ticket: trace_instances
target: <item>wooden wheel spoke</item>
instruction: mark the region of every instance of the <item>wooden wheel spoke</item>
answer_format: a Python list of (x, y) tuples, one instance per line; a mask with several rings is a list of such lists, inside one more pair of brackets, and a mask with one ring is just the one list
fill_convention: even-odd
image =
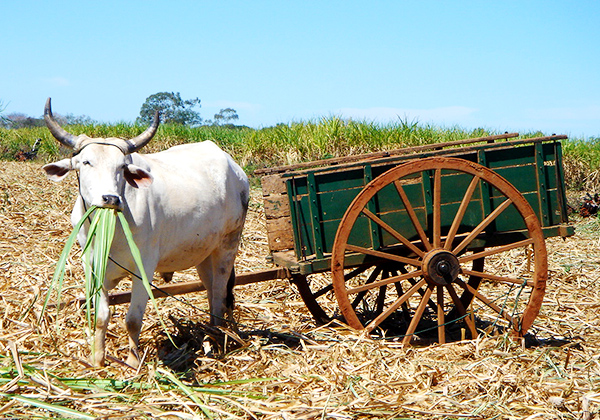
[[(361, 274), (371, 267), (367, 265), (365, 266), (361, 266), (357, 268), (346, 274), (344, 277), (346, 281), (357, 276)], [(316, 299), (333, 290), (333, 283), (331, 283), (318, 290), (313, 293), (314, 298)]]
[(366, 326), (367, 331), (371, 332), (384, 320), (388, 317), (393, 313), (402, 305), (424, 285), (426, 284), (426, 280), (422, 279), (409, 289), (404, 294)]
[(452, 252), (456, 255), (460, 253), (464, 249), (492, 222), (512, 203), (512, 199), (508, 198), (503, 202), (493, 211), (470, 233), (463, 240)]
[(397, 179), (394, 184), (404, 206), (408, 214), (410, 219), (418, 234), (426, 250), (431, 250), (432, 246), (428, 239), (426, 234), (418, 219), (418, 218), (400, 182)]
[[(437, 311), (437, 307), (435, 303), (430, 299), (428, 302), (428, 304), (432, 310), (432, 311), (436, 312)], [(418, 292), (422, 297), (424, 296), (425, 292), (423, 289), (419, 289)], [(408, 279), (409, 283), (411, 283), (411, 285), (415, 285), (416, 283), (414, 279)]]
[(441, 169), (439, 168), (435, 170), (434, 176), (433, 197), (433, 248), (441, 248)]
[(387, 286), (381, 286), (379, 290), (379, 293), (377, 297), (376, 305), (375, 314), (379, 314), (383, 311), (385, 303), (385, 301)]
[(498, 283), (513, 284), (518, 285), (531, 286), (531, 282), (526, 279), (519, 279), (503, 276), (494, 275), (489, 273), (479, 271), (469, 270), (462, 270), (462, 274), (483, 278)]
[(446, 250), (450, 250), (456, 234), (464, 217), (466, 211), (473, 194), (481, 178), (475, 175), (472, 180), (468, 187), (464, 197), (456, 214), (446, 239), (444, 247)]
[(406, 246), (412, 251), (419, 256), (423, 256), (424, 252), (417, 247), (415, 245), (402, 235), (376, 215), (366, 208), (361, 211), (374, 222), (390, 234), (396, 239)]
[[(400, 281), (398, 281), (394, 283), (396, 290), (398, 296), (402, 296), (404, 295), (404, 291), (402, 285)], [(409, 314), (409, 308), (406, 302), (404, 302), (401, 306), (405, 312), (405, 316)], [(399, 271), (403, 274), (407, 274), (407, 273), (406, 269), (402, 266)], [(398, 272), (396, 270), (395, 274), (390, 274), (393, 276), (399, 276)]]
[(399, 262), (417, 267), (422, 267), (422, 262), (416, 259), (408, 258), (389, 253), (384, 252), (358, 246), (349, 244), (346, 244), (346, 250), (373, 256), (384, 259)]
[(444, 288), (441, 286), (437, 286), (437, 310), (438, 332), (438, 340), (439, 344), (445, 344), (446, 340), (445, 335), (445, 324), (444, 301)]
[(391, 283), (399, 282), (403, 280), (411, 279), (423, 275), (423, 272), (420, 270), (416, 270), (416, 271), (401, 275), (397, 276), (390, 277), (378, 281), (374, 281), (370, 283), (365, 283), (364, 285), (349, 289), (346, 290), (346, 294), (349, 295), (366, 291), (375, 288), (387, 285)]
[(477, 334), (476, 328), (472, 318), (468, 316), (468, 313), (461, 300), (458, 296), (452, 284), (448, 284), (446, 287), (457, 310), (460, 316), (464, 317), (464, 319), (471, 334), (471, 338), (476, 338)]
[(400, 281), (396, 281), (398, 282), (394, 282), (394, 283), (396, 290), (398, 296), (402, 296), (404, 294), (404, 290)]
[(523, 247), (530, 245), (534, 243), (534, 238), (530, 238), (524, 240), (501, 246), (494, 248), (489, 249), (469, 255), (466, 255), (458, 258), (460, 263), (464, 263), (470, 261), (490, 256), (518, 248)]
[(478, 299), (506, 320), (515, 328), (518, 324), (508, 313), (482, 294), (476, 289), (457, 278), (456, 282), (457, 284), (470, 292)]
[(327, 293), (333, 290), (333, 284), (328, 284), (328, 285), (313, 293), (315, 299), (322, 296)]
[(363, 265), (345, 274), (344, 275), (344, 281), (347, 281), (361, 274), (366, 271), (370, 268), (372, 268), (372, 265)]
[[(352, 304), (352, 307), (356, 309), (356, 308), (361, 301), (362, 301), (368, 290), (374, 288), (372, 287), (367, 287), (360, 291), (359, 291)], [(369, 276), (367, 280), (363, 286), (368, 286), (374, 283), (379, 274), (380, 274), (382, 270), (381, 268), (377, 268), (373, 270), (373, 271)]]
[(403, 340), (403, 345), (409, 345), (412, 337), (419, 323), (433, 291), (433, 286), (429, 286), (425, 292), (419, 304), (411, 321), (405, 336)]

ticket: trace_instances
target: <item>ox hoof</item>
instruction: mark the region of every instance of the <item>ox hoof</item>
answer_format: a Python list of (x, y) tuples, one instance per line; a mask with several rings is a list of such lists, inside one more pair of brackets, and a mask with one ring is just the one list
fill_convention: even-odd
[(140, 362), (137, 349), (130, 349), (128, 357), (126, 363), (130, 366), (137, 369), (139, 367), (140, 363)]
[(105, 358), (103, 357), (96, 357), (92, 356), (90, 359), (91, 364), (96, 368), (103, 368), (105, 365)]

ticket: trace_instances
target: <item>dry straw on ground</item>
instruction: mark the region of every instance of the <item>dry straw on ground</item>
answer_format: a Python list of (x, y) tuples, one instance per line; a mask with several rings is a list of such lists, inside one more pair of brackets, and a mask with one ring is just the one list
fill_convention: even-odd
[[(404, 349), (394, 342), (373, 340), (338, 324), (317, 328), (292, 285), (283, 279), (236, 288), (237, 307), (235, 315), (239, 322), (241, 339), (232, 332), (229, 337), (231, 351), (221, 358), (206, 357), (203, 333), (210, 334), (204, 292), (160, 300), (160, 311), (180, 347), (174, 348), (162, 333), (160, 321), (153, 310), (147, 310), (142, 339), (145, 362), (137, 372), (123, 365), (127, 343), (123, 320), (127, 305), (115, 306), (107, 346), (110, 363), (105, 369), (93, 370), (87, 362), (88, 349), (83, 310), (72, 304), (58, 314), (50, 309), (42, 323), (37, 321), (44, 294), (65, 240), (71, 229), (68, 215), (76, 194), (75, 180), (57, 185), (46, 180), (37, 163), (3, 163), (0, 177), (0, 417), (159, 418), (273, 418), (296, 419), (322, 418), (537, 419), (598, 419), (600, 410), (600, 265), (600, 229), (596, 219), (580, 221), (574, 238), (548, 240), (551, 274), (542, 311), (532, 330), (537, 341), (528, 348), (503, 336), (486, 337), (456, 344)], [(268, 253), (259, 191), (255, 189), (238, 261), (237, 272), (250, 272), (270, 267), (264, 259)], [(67, 299), (80, 296), (83, 276), (76, 252), (69, 267)], [(195, 279), (195, 272), (177, 273), (174, 281)]]

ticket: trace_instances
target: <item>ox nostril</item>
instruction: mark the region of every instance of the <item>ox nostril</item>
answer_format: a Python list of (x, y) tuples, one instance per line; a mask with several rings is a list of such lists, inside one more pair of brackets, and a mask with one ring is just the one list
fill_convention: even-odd
[(103, 195), (102, 197), (104, 204), (104, 205), (112, 207), (118, 207), (120, 204), (120, 199), (118, 196), (114, 195)]

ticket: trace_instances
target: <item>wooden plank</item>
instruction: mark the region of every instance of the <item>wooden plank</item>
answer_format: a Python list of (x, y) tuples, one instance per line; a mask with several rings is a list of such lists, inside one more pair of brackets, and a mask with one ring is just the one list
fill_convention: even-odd
[(285, 179), (279, 174), (275, 174), (261, 177), (261, 186), (263, 195), (266, 196), (273, 194), (287, 194), (287, 189), (285, 183)]
[(290, 212), (289, 199), (288, 195), (278, 194), (272, 194), (263, 198), (265, 215), (267, 219), (277, 219), (283, 217), (290, 217)]
[[(281, 279), (292, 278), (289, 272), (286, 268), (278, 267), (273, 269), (249, 273), (236, 274), (236, 285), (242, 285), (277, 279)], [(153, 294), (155, 298), (160, 298), (190, 293), (205, 290), (203, 283), (200, 280), (196, 281), (162, 285), (153, 289)], [(126, 303), (130, 302), (131, 298), (131, 292), (121, 292), (109, 296), (109, 304), (114, 305)], [(81, 304), (85, 304), (85, 298), (80, 298), (76, 300)]]
[(299, 267), (299, 263), (294, 252), (292, 251), (283, 251), (281, 252), (273, 252), (272, 256), (273, 258), (273, 262), (279, 266), (285, 267), (291, 270), (295, 270)]
[(270, 251), (277, 251), (290, 249), (294, 249), (294, 243), (292, 231), (291, 218), (289, 217), (283, 217), (275, 219), (266, 219), (266, 227)]
[(287, 193), (287, 186), (285, 181), (279, 174), (265, 176), (261, 178), (267, 235), (270, 250), (275, 251), (288, 250), (294, 248), (293, 232), (292, 227), (290, 210), (289, 197)]

